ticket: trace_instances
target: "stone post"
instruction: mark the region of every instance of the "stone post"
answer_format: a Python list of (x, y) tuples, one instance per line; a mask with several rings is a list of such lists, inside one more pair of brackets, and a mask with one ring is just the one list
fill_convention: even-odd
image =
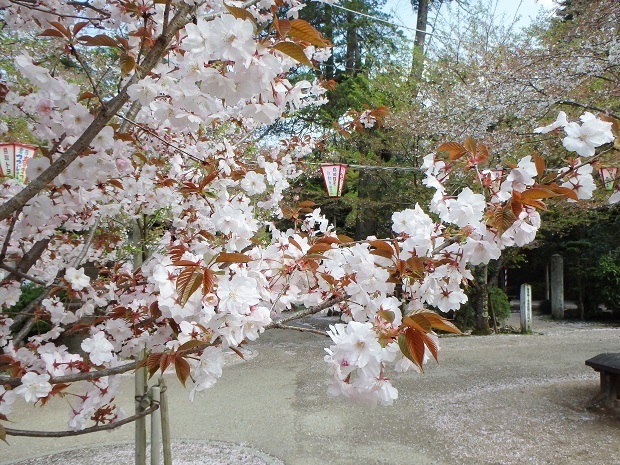
[(531, 333), (532, 311), (532, 298), (531, 285), (527, 284), (522, 284), (520, 291), (520, 317), (521, 333)]
[(552, 317), (556, 319), (564, 319), (564, 293), (563, 270), (563, 257), (557, 254), (551, 256), (551, 274), (550, 278), (551, 296), (551, 309)]

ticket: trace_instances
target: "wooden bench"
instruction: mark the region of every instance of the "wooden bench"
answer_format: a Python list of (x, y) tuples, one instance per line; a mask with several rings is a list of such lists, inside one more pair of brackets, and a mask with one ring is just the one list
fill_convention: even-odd
[(596, 371), (600, 373), (600, 393), (595, 400), (602, 400), (607, 407), (614, 407), (620, 393), (620, 353), (603, 353), (587, 360), (585, 364), (591, 367)]

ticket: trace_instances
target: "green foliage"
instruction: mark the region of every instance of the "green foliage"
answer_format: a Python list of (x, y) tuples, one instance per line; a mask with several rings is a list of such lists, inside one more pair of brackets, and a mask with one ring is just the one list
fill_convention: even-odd
[(503, 325), (510, 316), (510, 304), (509, 300), (507, 296), (500, 288), (496, 287), (491, 287), (489, 290), (489, 300), (494, 312), (496, 320), (499, 325)]
[(592, 276), (596, 287), (594, 291), (601, 303), (616, 312), (620, 311), (620, 248), (616, 248), (607, 254), (600, 256), (596, 265), (593, 270)]
[(44, 287), (31, 284), (26, 284), (21, 287), (21, 294), (19, 299), (17, 303), (11, 307), (5, 310), (6, 313), (11, 314), (15, 314), (21, 312), (27, 305), (40, 296), (44, 289)]

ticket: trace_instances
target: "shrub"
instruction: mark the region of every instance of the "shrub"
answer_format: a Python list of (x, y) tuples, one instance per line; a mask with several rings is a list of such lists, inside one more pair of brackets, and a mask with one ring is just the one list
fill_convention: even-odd
[(499, 325), (503, 325), (510, 315), (510, 302), (506, 294), (499, 288), (495, 287), (491, 287), (489, 290), (489, 300), (494, 312), (496, 320)]

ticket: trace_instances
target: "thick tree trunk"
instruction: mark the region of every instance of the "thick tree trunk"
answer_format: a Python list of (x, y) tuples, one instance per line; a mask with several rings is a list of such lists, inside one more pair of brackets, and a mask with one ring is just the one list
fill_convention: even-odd
[(360, 61), (359, 54), (359, 41), (357, 32), (357, 28), (355, 25), (355, 18), (353, 12), (347, 12), (347, 21), (346, 44), (347, 45), (345, 61), (346, 74), (353, 75), (356, 73), (356, 64)]
[(476, 300), (475, 305), (476, 313), (475, 334), (490, 334), (488, 306), (489, 295), (487, 278), (488, 279), (488, 265), (479, 265), (472, 268), (472, 271), (474, 276), (476, 289)]
[(423, 63), (425, 51), (425, 47), (426, 32), (428, 21), (428, 14), (429, 0), (418, 0), (416, 9), (412, 0), (412, 5), (416, 10), (417, 15), (416, 32), (412, 57), (412, 64), (409, 77), (409, 83), (418, 83), (422, 76), (423, 68)]

